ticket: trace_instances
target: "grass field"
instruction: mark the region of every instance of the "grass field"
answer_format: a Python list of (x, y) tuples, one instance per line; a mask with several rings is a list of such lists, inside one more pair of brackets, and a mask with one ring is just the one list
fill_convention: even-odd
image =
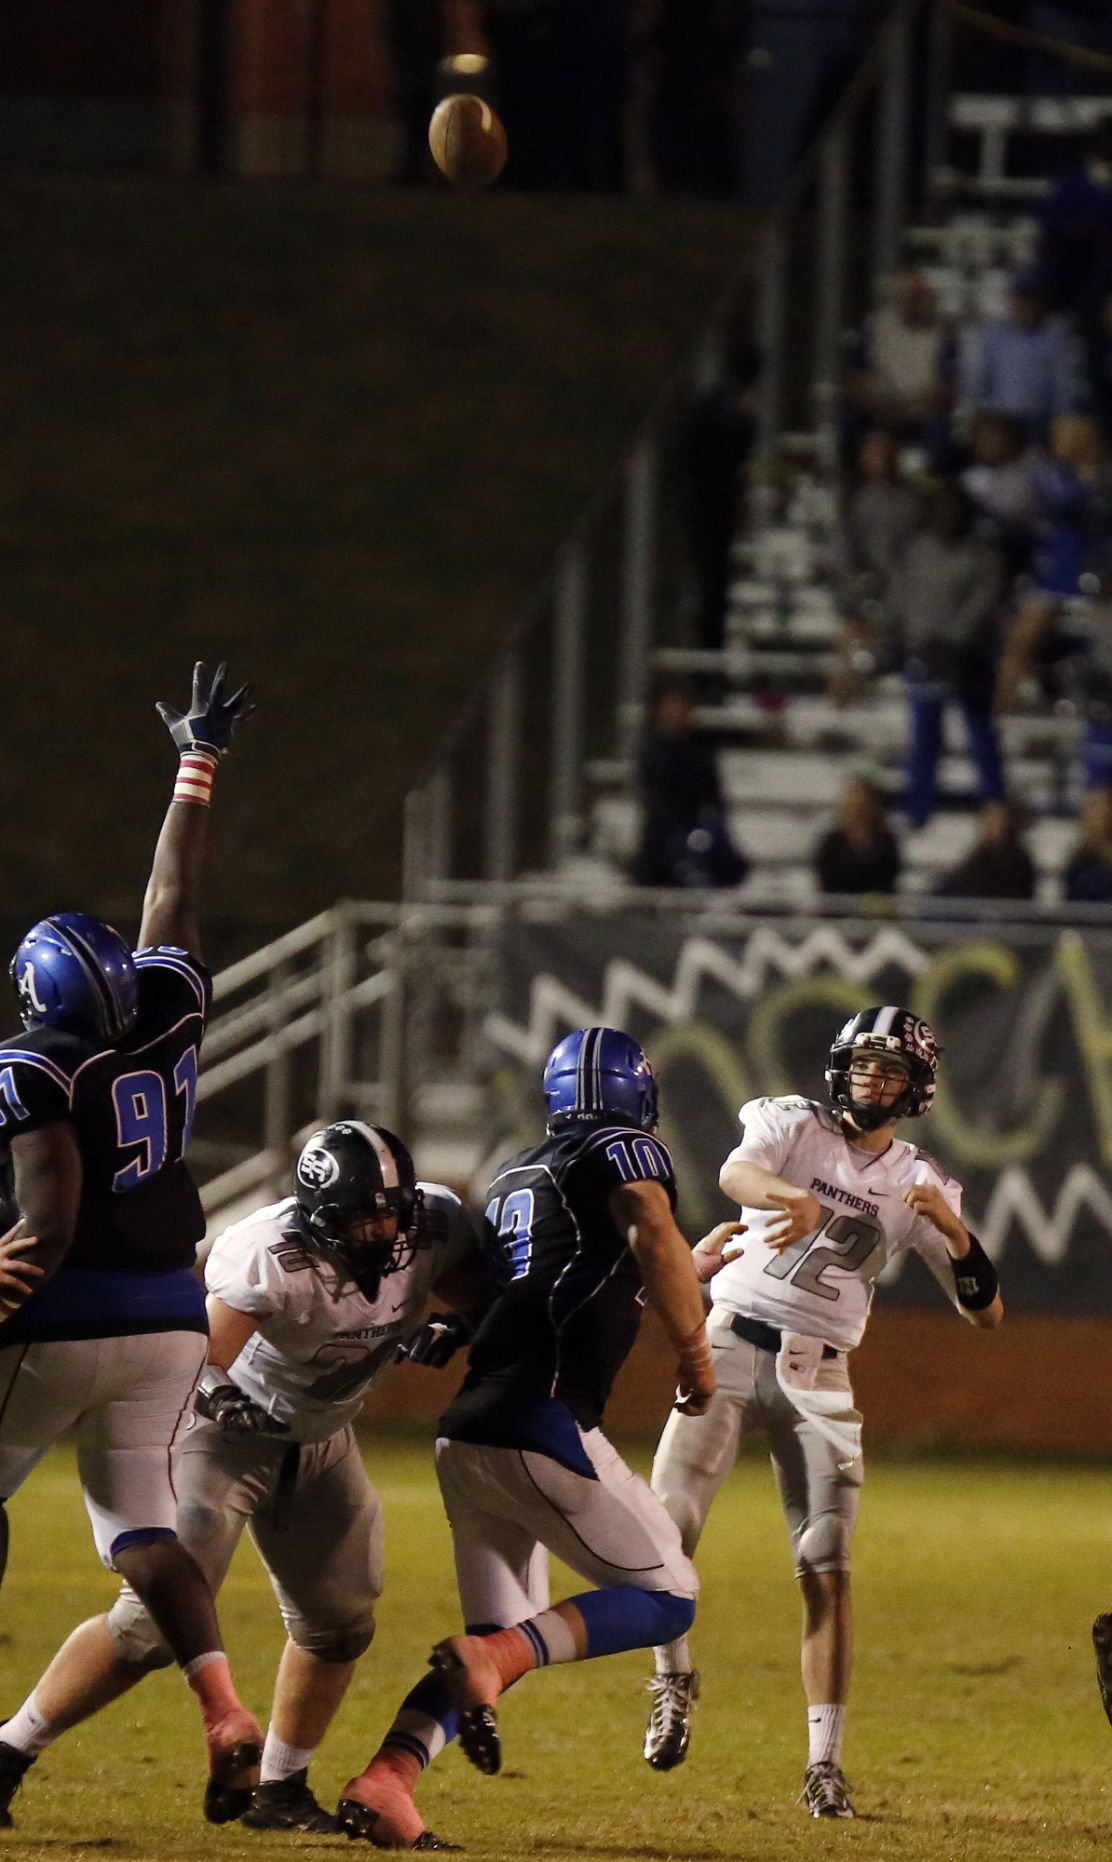
[[(646, 1660), (635, 1654), (529, 1678), (502, 1710), (506, 1772), (484, 1780), (454, 1750), (442, 1756), (420, 1788), (427, 1821), (478, 1856), (757, 1862), (835, 1853), (865, 1859), (1089, 1858), (1112, 1844), (1111, 1735), (1098, 1706), (1088, 1640), (1092, 1614), (1112, 1602), (1112, 1480), (1098, 1468), (971, 1462), (877, 1462), (869, 1470), (857, 1543), (858, 1664), (845, 1759), (860, 1814), (853, 1825), (812, 1824), (796, 1804), (805, 1734), (797, 1674), (798, 1609), (767, 1463), (754, 1454), (722, 1493), (699, 1555), (705, 1589), (696, 1636), (705, 1689), (687, 1766), (658, 1778), (640, 1761)], [(18, 1828), (0, 1839), (11, 1853), (52, 1862), (93, 1854), (124, 1858), (266, 1858), (303, 1850), (341, 1852), (342, 1838), (282, 1838), (204, 1826), (198, 1810), (203, 1756), (192, 1704), (175, 1672), (161, 1674), (44, 1755), (15, 1804)], [(388, 1582), (379, 1635), (313, 1771), (325, 1802), (368, 1757), (435, 1637), (457, 1626), (446, 1536), (426, 1444), (390, 1437), (367, 1446), (388, 1519)], [(97, 1568), (68, 1451), (58, 1450), (12, 1504), (13, 1550), (4, 1596), (2, 1709), (17, 1704), (67, 1629), (111, 1600), (112, 1581)], [(282, 1632), (254, 1551), (243, 1549), (223, 1595), (222, 1619), (246, 1700), (264, 1711)]]

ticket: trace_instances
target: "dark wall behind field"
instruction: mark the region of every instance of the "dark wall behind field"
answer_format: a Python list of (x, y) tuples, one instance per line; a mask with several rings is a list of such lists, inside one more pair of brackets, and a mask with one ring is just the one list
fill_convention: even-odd
[(176, 181), (13, 180), (0, 197), (5, 286), (0, 303), (4, 390), (0, 438), (0, 632), (4, 917), (77, 903), (132, 925), (174, 762), (152, 700), (184, 697), (194, 656), (224, 657), (260, 687), (260, 713), (220, 783), (218, 843), (209, 891), (210, 913), (246, 938), (296, 921), (340, 896), (392, 896), (397, 886), (401, 799), (655, 394), (689, 349), (718, 291), (746, 256), (747, 224), (736, 209), (708, 203), (398, 194), (275, 183), (200, 188)]

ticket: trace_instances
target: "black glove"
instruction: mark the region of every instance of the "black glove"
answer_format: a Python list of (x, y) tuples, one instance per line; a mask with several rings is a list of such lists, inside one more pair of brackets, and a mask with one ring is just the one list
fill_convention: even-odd
[(234, 728), (254, 712), (251, 685), (245, 684), (229, 698), (222, 696), (227, 664), (221, 663), (205, 691), (206, 669), (203, 662), (197, 662), (194, 668), (190, 709), (185, 714), (160, 701), (156, 707), (180, 753), (196, 749), (219, 757), (228, 751)]
[(288, 1435), (288, 1425), (273, 1417), (233, 1383), (218, 1381), (221, 1374), (217, 1366), (208, 1366), (197, 1391), (195, 1408), (199, 1414), (216, 1424), (226, 1437), (241, 1438), (256, 1435)]
[(462, 1315), (451, 1313), (434, 1313), (406, 1339), (398, 1343), (394, 1361), (407, 1361), (435, 1368), (445, 1367), (457, 1350), (468, 1342), (471, 1335), (471, 1325)]

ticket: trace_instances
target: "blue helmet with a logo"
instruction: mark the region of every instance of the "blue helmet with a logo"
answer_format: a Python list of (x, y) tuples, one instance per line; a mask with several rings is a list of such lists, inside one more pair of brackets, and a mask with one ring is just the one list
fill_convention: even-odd
[(25, 936), (12, 959), (10, 973), (18, 995), (21, 1018), (25, 1028), (52, 1027), (112, 1045), (123, 1039), (139, 1017), (138, 976), (130, 948), (120, 934), (103, 922), (85, 913), (63, 912), (37, 922)]
[(551, 1130), (578, 1123), (595, 1123), (610, 1120), (652, 1132), (658, 1123), (658, 1091), (653, 1071), (641, 1047), (625, 1033), (608, 1027), (591, 1027), (568, 1034), (550, 1053), (543, 1072), (543, 1087)]

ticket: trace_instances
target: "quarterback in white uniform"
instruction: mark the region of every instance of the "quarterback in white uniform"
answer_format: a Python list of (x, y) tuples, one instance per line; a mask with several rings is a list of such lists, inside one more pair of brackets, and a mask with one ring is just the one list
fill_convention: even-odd
[[(397, 1357), (443, 1365), (470, 1331), (459, 1310), (419, 1322), (433, 1291), (456, 1307), (482, 1308), (485, 1292), (477, 1235), (458, 1197), (442, 1186), (417, 1182), (406, 1147), (385, 1129), (346, 1120), (326, 1127), (307, 1142), (296, 1165), (295, 1194), (234, 1224), (217, 1238), (205, 1263), (211, 1341), (178, 1477), (178, 1535), (217, 1592), (247, 1524), (270, 1577), (287, 1631), (257, 1789), (243, 1818), (251, 1827), (328, 1833), (337, 1827), (309, 1789), (307, 1769), (373, 1636), (384, 1567), (381, 1504), (365, 1473), (353, 1424), (373, 1379)], [(112, 1610), (77, 1629), (34, 1690), (40, 1717), (59, 1734), (172, 1658), (136, 1594), (125, 1584)]]
[[(850, 1547), (862, 1479), (861, 1418), (855, 1406), (846, 1357), (863, 1336), (877, 1278), (892, 1259), (910, 1248), (920, 1254), (961, 1314), (981, 1329), (995, 1327), (1004, 1315), (995, 1269), (961, 1219), (961, 1188), (930, 1156), (895, 1136), (897, 1120), (926, 1113), (934, 1093), (938, 1053), (933, 1031), (910, 1012), (890, 1005), (865, 1010), (845, 1024), (833, 1044), (827, 1071), (831, 1108), (798, 1097), (758, 1098), (741, 1107), (742, 1139), (721, 1168), (720, 1187), (740, 1205), (746, 1234), (721, 1254), (696, 1247), (696, 1264), (714, 1291), (708, 1326), (718, 1387), (707, 1412), (699, 1417), (672, 1412), (656, 1453), (651, 1483), (681, 1530), (685, 1551), (693, 1554), (718, 1487), (733, 1466), (741, 1438), (758, 1428), (767, 1433), (804, 1602), (802, 1676), (808, 1709), (809, 1750), (803, 1796), (816, 1818), (854, 1815), (840, 1763), (851, 1649)], [(669, 1770), (685, 1758), (698, 1679), (685, 1637), (658, 1650), (644, 1757), (656, 1770)]]

